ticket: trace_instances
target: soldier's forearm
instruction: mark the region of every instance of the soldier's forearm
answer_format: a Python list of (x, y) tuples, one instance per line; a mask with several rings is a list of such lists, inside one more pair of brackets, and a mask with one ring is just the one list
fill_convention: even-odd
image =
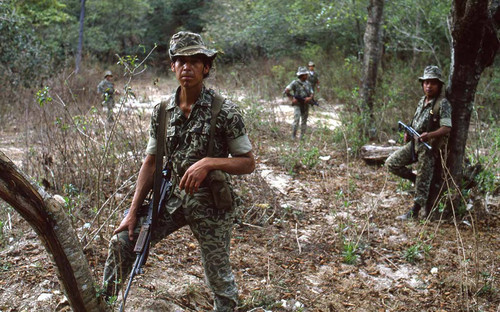
[(451, 127), (443, 126), (438, 129), (437, 130), (430, 133), (429, 132), (429, 137), (432, 138), (436, 138), (444, 136), (450, 133), (451, 131)]

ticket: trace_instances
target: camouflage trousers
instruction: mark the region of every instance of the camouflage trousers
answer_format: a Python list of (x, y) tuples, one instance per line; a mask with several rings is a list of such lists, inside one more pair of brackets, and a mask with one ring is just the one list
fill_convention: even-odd
[(309, 111), (309, 105), (307, 104), (300, 104), (294, 106), (294, 119), (292, 127), (292, 137), (295, 138), (298, 130), (299, 124), (300, 123), (301, 132), (300, 135), (300, 139), (301, 137), (302, 139), (306, 132), (307, 128), (307, 122)]
[(113, 121), (113, 109), (115, 106), (115, 102), (113, 97), (104, 98), (104, 99), (102, 103), (107, 109), (107, 119), (109, 122)]
[(416, 148), (417, 161), (413, 161), (411, 155), (411, 143), (407, 143), (407, 144), (389, 156), (385, 163), (386, 166), (390, 172), (403, 178), (413, 180), (416, 176), (412, 172), (410, 165), (416, 162), (417, 163), (416, 167), (417, 171), (415, 184), (416, 192), (414, 202), (422, 207), (425, 207), (428, 199), (429, 191), (433, 176), (435, 161), (432, 151), (430, 151), (421, 144), (417, 143)]
[[(183, 207), (180, 207), (171, 214), (164, 209), (152, 234), (152, 241), (153, 245), (182, 227), (188, 225), (200, 245), (202, 261), (207, 282), (215, 297), (215, 311), (234, 311), (238, 301), (238, 291), (232, 271), (229, 258), (230, 252), (230, 241), (234, 218), (234, 212), (220, 212), (215, 208), (203, 207), (205, 217), (201, 218), (196, 213), (192, 213)], [(133, 252), (135, 241), (129, 241), (127, 230), (113, 236), (110, 241), (108, 255), (104, 269), (103, 286), (108, 297), (117, 296), (122, 284), (126, 282), (137, 254)], [(139, 224), (134, 231), (138, 235), (140, 231)]]

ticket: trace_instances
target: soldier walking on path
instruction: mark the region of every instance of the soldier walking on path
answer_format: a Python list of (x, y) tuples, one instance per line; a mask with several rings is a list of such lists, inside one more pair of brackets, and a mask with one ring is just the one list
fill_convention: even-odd
[(314, 92), (308, 80), (309, 71), (304, 67), (299, 67), (296, 76), (299, 78), (294, 80), (285, 88), (284, 94), (291, 100), (292, 105), (294, 108), (294, 119), (292, 127), (292, 139), (296, 139), (299, 122), (301, 127), (300, 139), (303, 139), (307, 129), (307, 122), (309, 111), (309, 106), (312, 102)]
[(114, 96), (115, 94), (119, 94), (119, 90), (115, 90), (113, 80), (113, 75), (110, 70), (106, 70), (104, 74), (104, 78), (98, 85), (97, 89), (98, 93), (102, 95), (102, 105), (107, 108), (107, 118), (108, 122), (113, 122), (113, 109), (115, 105)]
[[(147, 195), (152, 188), (156, 161), (157, 146), (165, 143), (168, 168), (171, 172), (171, 191), (165, 205), (162, 209), (152, 233), (152, 243), (154, 244), (184, 226), (189, 226), (199, 244), (207, 283), (213, 293), (215, 301), (214, 311), (235, 311), (238, 301), (238, 291), (230, 263), (230, 241), (238, 200), (231, 187), (229, 175), (251, 173), (256, 166), (251, 146), (241, 114), (234, 103), (217, 95), (214, 90), (206, 88), (203, 81), (208, 75), (218, 51), (207, 48), (199, 34), (182, 31), (172, 36), (169, 51), (172, 69), (180, 86), (166, 103), (166, 142), (157, 142), (160, 105), (156, 105), (151, 116), (150, 135), (145, 158), (139, 173), (134, 196), (128, 213), (115, 231), (110, 243), (110, 248), (104, 271), (104, 285), (106, 297), (117, 296), (121, 282), (129, 275), (135, 256), (133, 250), (140, 229), (137, 213)], [(208, 178), (214, 171), (221, 174), (230, 194), (222, 206)], [(215, 118), (215, 127), (211, 127), (212, 107), (217, 102), (221, 110)], [(213, 156), (207, 155), (210, 148), (209, 142), (213, 143)], [(214, 129), (212, 140), (209, 133)]]
[[(442, 145), (446, 142), (447, 136), (450, 133), (452, 125), (451, 116), (451, 106), (447, 99), (443, 97), (444, 82), (441, 71), (437, 66), (426, 66), (423, 76), (419, 78), (424, 95), (420, 100), (410, 126), (414, 128), (420, 135), (419, 141), (405, 133), (405, 139), (406, 145), (390, 155), (385, 164), (389, 171), (401, 177), (409, 180), (415, 183), (416, 193), (414, 199), (414, 203), (410, 210), (396, 219), (400, 220), (417, 219), (421, 207), (426, 207), (431, 183), (435, 169), (436, 158)], [(409, 165), (416, 163), (417, 174), (413, 173)], [(431, 151), (418, 141), (428, 142), (432, 148)], [(413, 145), (409, 140), (416, 140)]]

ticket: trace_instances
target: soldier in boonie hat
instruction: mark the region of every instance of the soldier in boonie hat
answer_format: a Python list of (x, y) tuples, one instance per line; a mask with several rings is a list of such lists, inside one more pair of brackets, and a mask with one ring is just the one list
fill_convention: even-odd
[[(452, 126), (452, 109), (450, 103), (442, 94), (444, 83), (441, 70), (437, 66), (431, 65), (424, 68), (423, 76), (419, 78), (424, 95), (420, 99), (410, 125), (420, 136), (416, 138), (405, 133), (405, 140), (406, 144), (388, 157), (385, 164), (390, 172), (402, 178), (407, 179), (415, 184), (415, 193), (412, 207), (406, 212), (395, 219), (402, 220), (418, 219), (421, 208), (425, 208), (425, 215), (430, 214), (434, 201), (429, 192), (434, 174), (439, 174), (442, 167), (440, 161), (441, 157), (440, 152), (446, 153), (446, 142)], [(413, 173), (411, 164), (417, 163), (417, 174)], [(426, 147), (422, 142), (427, 142), (431, 148)]]
[(97, 89), (98, 93), (102, 95), (102, 105), (107, 108), (107, 118), (109, 122), (113, 122), (113, 109), (115, 105), (114, 96), (119, 94), (120, 92), (115, 89), (113, 81), (113, 75), (110, 69), (104, 72), (104, 78), (98, 85)]
[(299, 65), (296, 75), (299, 78), (294, 80), (288, 85), (287, 85), (283, 94), (289, 98), (294, 109), (294, 119), (292, 125), (292, 139), (295, 140), (300, 125), (300, 138), (303, 139), (306, 132), (308, 115), (309, 109), (309, 105), (313, 99), (313, 91), (311, 85), (307, 79), (309, 74), (308, 68)]
[(319, 75), (315, 70), (315, 64), (313, 61), (309, 61), (308, 64), (309, 71), (308, 80), (310, 83), (312, 87), (313, 91), (316, 91), (316, 87), (319, 92), (320, 87), (319, 86)]
[(209, 58), (213, 58), (217, 55), (217, 51), (212, 49), (208, 49), (205, 45), (200, 35), (198, 34), (186, 31), (180, 31), (172, 36), (170, 42), (169, 55), (171, 60), (177, 56), (190, 56), (198, 54), (203, 54)]
[(440, 82), (444, 84), (445, 83), (442, 77), (442, 72), (440, 68), (438, 66), (430, 65), (431, 66), (427, 66), (424, 70), (424, 73), (422, 77), (419, 77), (419, 81), (422, 82), (426, 80), (435, 79), (439, 80)]
[[(231, 235), (237, 202), (228, 175), (250, 173), (254, 170), (255, 162), (243, 117), (235, 103), (220, 95), (204, 84), (204, 79), (208, 76), (217, 51), (207, 48), (199, 34), (185, 31), (180, 31), (172, 36), (169, 49), (170, 67), (179, 85), (169, 99), (154, 106), (150, 119), (149, 136), (145, 157), (139, 173), (142, 178), (138, 179), (134, 197), (127, 215), (121, 222), (110, 241), (103, 279), (104, 297), (109, 298), (118, 296), (121, 285), (122, 276), (127, 276), (132, 268), (134, 257), (134, 249), (136, 238), (134, 231), (140, 228), (138, 212), (148, 192), (152, 188), (157, 162), (163, 161), (163, 155), (156, 157), (158, 147), (165, 147), (171, 174), (171, 190), (166, 197), (158, 217), (157, 227), (153, 228), (151, 234), (156, 243), (187, 224), (199, 243), (206, 281), (214, 297), (214, 311), (235, 311), (238, 304), (238, 290), (231, 267), (230, 256)], [(161, 121), (165, 122), (167, 137), (160, 130)]]
[(299, 77), (302, 75), (309, 75), (309, 72), (306, 67), (299, 66), (297, 71), (296, 76)]

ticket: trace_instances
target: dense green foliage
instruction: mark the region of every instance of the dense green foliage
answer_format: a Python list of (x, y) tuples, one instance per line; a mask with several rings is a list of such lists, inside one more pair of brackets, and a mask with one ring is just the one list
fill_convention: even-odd
[[(358, 57), (363, 52), (363, 35), (365, 26), (367, 1), (340, 0), (333, 3), (327, 0), (291, 1), (286, 2), (275, 0), (240, 1), (228, 0), (215, 1), (159, 0), (113, 0), (107, 1), (87, 0), (84, 30), (84, 53), (108, 62), (114, 59), (115, 54), (129, 54), (135, 52), (139, 44), (151, 47), (158, 44), (158, 58), (163, 58), (168, 46), (168, 39), (172, 34), (181, 29), (203, 32), (210, 41), (226, 54), (225, 62), (248, 61), (249, 57), (301, 56), (307, 58), (319, 55), (329, 55), (336, 51), (341, 51), (344, 57), (352, 55)], [(80, 13), (80, 1), (59, 0), (33, 1), (21, 1), (7, 0), (0, 3), (2, 37), (27, 36), (22, 41), (26, 46), (30, 41), (29, 35), (40, 44), (29, 44), (39, 52), (35, 58), (49, 55), (56, 63), (75, 53), (78, 37), (78, 24)], [(408, 1), (388, 2), (386, 9), (385, 37), (386, 53), (399, 53), (402, 57), (415, 51), (426, 54), (428, 58), (442, 64), (448, 57), (445, 23), (450, 4), (444, 1), (434, 5), (430, 0)], [(12, 58), (2, 50), (3, 64)], [(20, 43), (7, 45), (14, 50)]]
[[(158, 71), (165, 71), (169, 37), (182, 29), (201, 32), (210, 46), (215, 47), (224, 53), (217, 61), (225, 67), (232, 66), (231, 77), (245, 85), (247, 80), (237, 73), (242, 64), (249, 64), (252, 60), (267, 63), (270, 69), (256, 74), (276, 87), (269, 94), (280, 94), (280, 89), (293, 78), (297, 67), (312, 59), (318, 64), (322, 85), (321, 95), (324, 99), (353, 104), (348, 106), (355, 115), (359, 113), (359, 91), (363, 50), (363, 37), (366, 24), (368, 0), (341, 0), (333, 2), (328, 0), (292, 0), (287, 2), (275, 0), (222, 0), (216, 1), (194, 0), (113, 0), (107, 1), (87, 0), (83, 41), (83, 56), (87, 63), (100, 64), (108, 68), (117, 63), (118, 55), (141, 55), (156, 47), (146, 62)], [(64, 71), (71, 73), (78, 43), (78, 30), (81, 5), (80, 1), (59, 0), (25, 1), (5, 0), (0, 3), (0, 78), (5, 86), (9, 82), (11, 86), (42, 84), (44, 79)], [(386, 2), (384, 17), (384, 51), (375, 98), (375, 115), (382, 117), (402, 107), (414, 107), (407, 100), (415, 98), (415, 78), (426, 64), (439, 64), (448, 74), (450, 61), (450, 38), (447, 22), (451, 1), (400, 0)], [(478, 88), (477, 109), (492, 108), (479, 115), (483, 119), (495, 118), (498, 113), (499, 69), (491, 69)], [(382, 130), (387, 129), (382, 118)]]

